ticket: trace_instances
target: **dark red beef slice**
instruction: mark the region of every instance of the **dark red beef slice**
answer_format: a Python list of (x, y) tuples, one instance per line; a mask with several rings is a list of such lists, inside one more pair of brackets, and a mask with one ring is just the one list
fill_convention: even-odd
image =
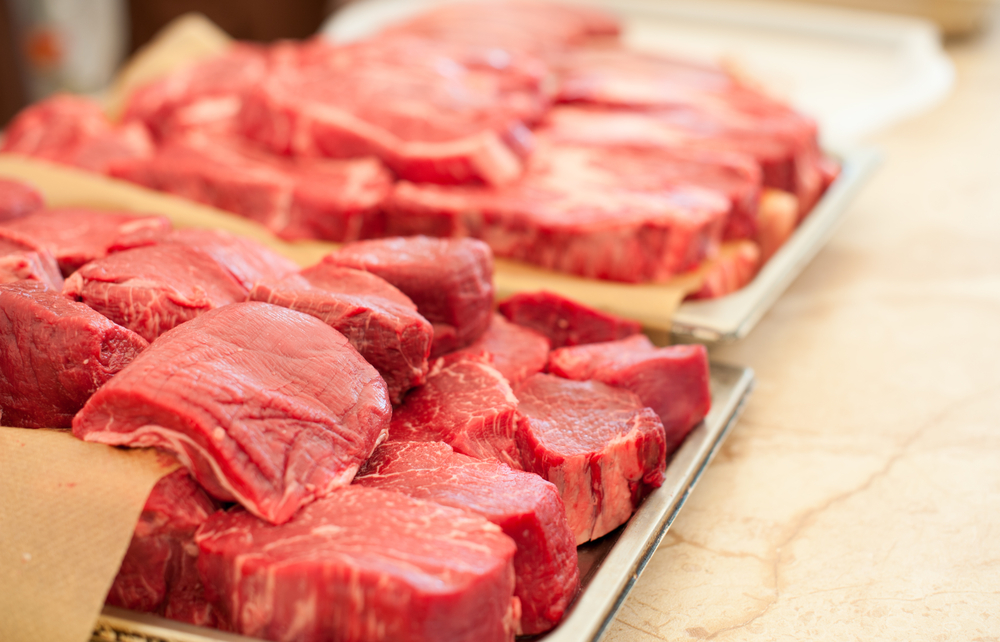
[(448, 354), (444, 359), (451, 361), (466, 358), (480, 359), (483, 354), (488, 355), (488, 362), (504, 376), (511, 385), (515, 385), (527, 377), (544, 370), (547, 362), (551, 344), (549, 339), (537, 331), (511, 323), (500, 314), (493, 313), (489, 328), (477, 341), (465, 348)]
[(358, 468), (387, 433), (391, 409), (384, 381), (350, 344), (344, 336), (311, 316), (269, 304), (250, 302), (230, 305), (204, 314), (160, 337), (146, 353), (95, 394), (73, 421), (74, 434), (87, 441), (134, 447), (157, 447), (174, 453), (208, 492), (222, 501), (238, 501), (253, 513), (275, 524), (286, 521), (302, 506), (351, 481)]
[(517, 402), (506, 379), (489, 364), (466, 360), (461, 360), (439, 368), (432, 369), (424, 385), (411, 391), (404, 402), (393, 414), (389, 435), (391, 441), (444, 441), (458, 452), (480, 459), (494, 458), (520, 469), (520, 458), (516, 441), (517, 421)]
[(549, 338), (553, 349), (562, 347), (616, 340), (641, 333), (641, 325), (637, 322), (596, 310), (550, 292), (540, 291), (513, 295), (499, 304), (499, 311), (511, 322), (534, 330)]
[(197, 548), (194, 542), (194, 532), (219, 506), (194, 481), (186, 469), (180, 469), (162, 478), (153, 488), (144, 508), (120, 568), (106, 599), (107, 604), (141, 612), (150, 612), (201, 626), (215, 626), (214, 613), (204, 597), (204, 590), (196, 569)]
[(280, 279), (297, 272), (299, 268), (294, 262), (256, 241), (221, 230), (200, 228), (187, 228), (176, 230), (158, 241), (167, 244), (178, 244), (194, 247), (207, 253), (243, 287), (249, 291), (257, 281), (265, 279)]
[(111, 163), (124, 159), (147, 156), (153, 152), (153, 143), (147, 129), (141, 123), (113, 124), (107, 119), (100, 104), (92, 99), (66, 94), (60, 94), (31, 105), (18, 114), (7, 128), (0, 148), (0, 152), (23, 154), (54, 162), (103, 173)]
[(658, 183), (647, 179), (663, 173), (656, 158), (649, 158), (650, 150), (562, 143), (541, 138), (521, 181), (497, 188), (398, 183), (386, 204), (386, 225), (388, 234), (472, 237), (485, 241), (497, 256), (526, 262), (551, 270), (593, 278), (632, 282), (664, 280), (693, 268), (718, 250), (731, 203), (724, 193), (695, 186)]
[(236, 632), (256, 638), (308, 642), (335, 640), (406, 640), (412, 642), (512, 642), (520, 608), (514, 596), (513, 541), (487, 520), (465, 511), (376, 489), (351, 486), (337, 490), (297, 512), (287, 524), (272, 526), (239, 509), (213, 515), (195, 534), (199, 549), (198, 565), (210, 600)]
[(710, 379), (707, 351), (703, 345), (678, 345), (656, 348), (645, 335), (636, 335), (623, 340), (562, 348), (551, 352), (548, 371), (554, 375), (579, 381), (594, 379), (611, 386), (623, 388), (634, 392), (646, 406), (654, 410), (665, 427), (667, 453), (676, 449), (687, 435), (707, 414), (711, 405)]
[(85, 305), (71, 301), (43, 284), (28, 280), (0, 285), (0, 394), (0, 419), (4, 425), (34, 428), (68, 428), (73, 417), (93, 393), (121, 370), (148, 346), (147, 342), (134, 333), (113, 323)]
[(44, 203), (41, 194), (33, 187), (21, 181), (0, 179), (0, 221), (7, 221), (24, 216), (43, 207)]
[[(265, 302), (303, 312), (317, 318), (342, 333), (370, 364), (376, 368), (385, 380), (391, 401), (395, 404), (400, 403), (407, 390), (423, 383), (428, 370), (428, 357), (434, 332), (429, 322), (417, 313), (415, 306), (405, 306), (374, 294), (347, 294), (316, 285), (301, 275), (292, 275), (280, 280), (258, 282), (250, 292), (249, 300)], [(331, 266), (335, 270), (347, 270)]]
[(39, 210), (28, 216), (1, 224), (4, 228), (23, 234), (36, 240), (39, 244), (53, 253), (63, 274), (67, 276), (86, 263), (106, 256), (112, 248), (125, 247), (134, 243), (136, 238), (153, 239), (168, 232), (172, 226), (169, 220), (161, 216), (145, 216), (122, 212), (113, 212), (74, 208)]
[(380, 446), (362, 468), (353, 484), (399, 492), (409, 496), (473, 512), (498, 525), (517, 545), (514, 563), (516, 582), (514, 595), (520, 599), (522, 612), (519, 634), (536, 634), (549, 630), (559, 622), (579, 585), (579, 570), (574, 536), (568, 525), (562, 501), (555, 486), (534, 474), (512, 469), (500, 462), (479, 460), (457, 453), (442, 442), (390, 442)]
[(24, 280), (39, 282), (59, 291), (63, 286), (63, 278), (55, 257), (35, 239), (6, 228), (0, 225), (0, 283), (9, 283)]
[(521, 415), (518, 436), (523, 469), (538, 474), (558, 487), (566, 509), (569, 522), (579, 545), (606, 534), (627, 521), (642, 499), (653, 489), (662, 484), (665, 467), (665, 436), (662, 424), (654, 412), (645, 406), (634, 393), (595, 381), (577, 382), (546, 374), (535, 374), (515, 389)]
[(380, 206), (390, 190), (392, 178), (387, 168), (374, 158), (290, 161), (252, 148), (236, 138), (213, 138), (172, 140), (158, 149), (154, 156), (115, 163), (109, 170), (112, 175), (150, 188), (171, 193), (225, 210), (259, 222), (275, 234), (287, 239), (320, 239), (341, 242), (383, 235), (384, 222)]
[(377, 275), (398, 288), (416, 304), (419, 312), (435, 326), (435, 338), (431, 353), (432, 357), (467, 346), (481, 336), (489, 326), (493, 299), (493, 256), (488, 246), (473, 239), (438, 239), (426, 237), (408, 237), (363, 241), (347, 245), (323, 258), (323, 263), (364, 270)]
[(114, 321), (136, 332), (150, 342), (163, 333), (208, 311), (229, 304), (245, 300), (248, 290), (217, 262), (214, 257), (202, 249), (177, 243), (169, 243), (136, 248), (111, 254), (103, 259), (86, 264), (67, 279), (63, 291), (68, 296), (84, 303)]
[(469, 183), (502, 184), (515, 179), (522, 171), (521, 157), (530, 149), (531, 134), (527, 127), (539, 119), (549, 105), (547, 66), (533, 58), (480, 45), (469, 47), (405, 36), (379, 37), (340, 47), (314, 40), (289, 53), (268, 78), (247, 95), (241, 115), (244, 134), (278, 154), (305, 157), (349, 158), (375, 155), (398, 175), (409, 180), (453, 184)]

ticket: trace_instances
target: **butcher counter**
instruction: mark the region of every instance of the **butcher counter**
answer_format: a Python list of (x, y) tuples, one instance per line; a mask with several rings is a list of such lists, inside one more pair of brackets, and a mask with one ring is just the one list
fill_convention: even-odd
[[(953, 95), (940, 106), (867, 140), (885, 156), (881, 169), (847, 211), (839, 231), (744, 340), (712, 349), (715, 362), (750, 366), (756, 373), (756, 389), (740, 420), (706, 471), (605, 635), (606, 641), (697, 640), (999, 640), (1000, 550), (1000, 418), (1000, 339), (993, 330), (1000, 312), (1000, 174), (993, 152), (1000, 144), (1000, 22), (992, 32), (948, 45), (959, 75)], [(136, 513), (153, 479), (136, 496)], [(24, 553), (19, 558), (26, 564), (41, 557)]]
[(605, 637), (608, 642), (671, 640), (1000, 640), (1000, 319), (1000, 108), (1000, 20), (991, 31), (947, 46), (958, 72), (954, 94), (940, 106), (869, 140), (884, 151), (884, 165), (850, 209), (840, 231), (743, 342), (714, 350), (713, 359), (752, 366), (759, 383), (746, 412), (672, 527)]

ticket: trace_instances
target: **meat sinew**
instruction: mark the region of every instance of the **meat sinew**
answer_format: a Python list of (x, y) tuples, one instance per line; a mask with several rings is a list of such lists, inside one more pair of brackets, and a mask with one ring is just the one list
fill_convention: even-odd
[(411, 642), (507, 642), (513, 639), (520, 608), (513, 594), (515, 544), (497, 526), (474, 514), (388, 491), (349, 485), (299, 510), (286, 525), (272, 526), (239, 509), (213, 515), (195, 534), (199, 549), (198, 563), (210, 600), (236, 632), (253, 637), (301, 642), (403, 640)]
[(286, 522), (299, 507), (351, 481), (359, 466), (386, 435), (391, 411), (384, 381), (341, 334), (311, 316), (269, 304), (250, 302), (231, 305), (206, 313), (162, 336), (139, 358), (95, 394), (73, 421), (73, 434), (88, 441), (131, 447), (157, 447), (174, 453), (208, 492), (223, 501), (238, 501), (255, 514), (274, 523)]
[(645, 335), (636, 335), (623, 340), (557, 349), (551, 353), (548, 367), (550, 373), (566, 378), (581, 381), (593, 379), (609, 385), (626, 389), (635, 393), (646, 406), (654, 410), (660, 418), (665, 429), (667, 453), (672, 452), (684, 438), (705, 416), (710, 408), (711, 400), (707, 351), (703, 345), (678, 345), (656, 348)]
[(442, 442), (390, 442), (380, 446), (362, 468), (353, 484), (400, 492), (413, 497), (471, 511), (498, 525), (517, 545), (514, 564), (516, 578), (515, 595), (521, 602), (521, 634), (534, 634), (549, 630), (560, 621), (579, 584), (579, 571), (574, 537), (568, 525), (563, 504), (554, 485), (534, 474), (512, 469), (500, 462), (479, 460), (457, 453)]
[(641, 500), (653, 489), (662, 484), (665, 467), (665, 438), (662, 424), (654, 412), (645, 406), (634, 393), (594, 381), (576, 382), (545, 374), (535, 374), (515, 389), (521, 416), (518, 434), (523, 469), (536, 473), (557, 485), (566, 508), (568, 519), (578, 544), (600, 537), (627, 521)]
[(407, 390), (424, 382), (428, 369), (428, 360), (433, 334), (432, 324), (419, 315), (414, 304), (405, 305), (395, 300), (378, 296), (375, 288), (371, 294), (350, 294), (337, 291), (338, 276), (351, 272), (368, 279), (379, 280), (375, 275), (336, 266), (322, 265), (301, 275), (292, 275), (281, 280), (259, 282), (250, 292), (250, 300), (266, 302), (299, 311), (318, 318), (343, 334), (368, 362), (374, 366), (385, 380), (392, 403), (399, 404)]
[(134, 333), (115, 324), (83, 304), (73, 302), (40, 282), (23, 281), (0, 285), (0, 397), (0, 419), (4, 425), (37, 428), (69, 428), (73, 417), (93, 393), (121, 370), (148, 346), (147, 342)]
[(323, 263), (364, 270), (377, 275), (398, 288), (415, 303), (420, 314), (433, 324), (435, 333), (431, 356), (437, 356), (468, 345), (481, 336), (490, 325), (493, 297), (493, 258), (489, 248), (481, 242), (473, 239), (440, 239), (425, 237), (408, 237), (364, 241), (347, 245), (323, 259)]
[(640, 333), (641, 325), (637, 322), (596, 310), (550, 292), (541, 291), (521, 293), (511, 296), (499, 305), (500, 312), (513, 323), (532, 329), (549, 338), (553, 348), (616, 340)]
[(196, 569), (197, 548), (194, 542), (194, 532), (219, 506), (192, 479), (186, 469), (180, 469), (164, 477), (154, 486), (144, 507), (119, 571), (106, 598), (107, 604), (142, 612), (152, 612), (174, 619), (202, 626), (216, 626), (215, 614), (205, 599), (204, 590)]

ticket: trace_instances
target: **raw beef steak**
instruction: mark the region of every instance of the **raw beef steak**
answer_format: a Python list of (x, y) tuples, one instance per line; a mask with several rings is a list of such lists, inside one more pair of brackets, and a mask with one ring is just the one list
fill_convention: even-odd
[(487, 520), (465, 511), (415, 499), (394, 492), (349, 485), (305, 507), (282, 526), (272, 526), (239, 509), (213, 515), (195, 534), (199, 549), (199, 566), (210, 600), (237, 633), (262, 639), (319, 642), (332, 640), (434, 642), (511, 642), (519, 615), (519, 601), (514, 596), (513, 541)]
[(166, 233), (172, 228), (169, 220), (161, 216), (144, 216), (121, 212), (111, 212), (87, 209), (68, 209), (44, 209), (22, 218), (0, 224), (5, 228), (35, 239), (43, 247), (51, 251), (57, 260), (64, 275), (69, 275), (83, 265), (93, 260), (104, 258), (111, 249), (124, 249), (141, 239), (146, 242)]
[(386, 167), (374, 157), (345, 160), (286, 160), (251, 148), (234, 140), (217, 138), (199, 139), (187, 138), (168, 142), (151, 157), (133, 159), (113, 164), (109, 170), (112, 175), (153, 189), (170, 193), (213, 206), (259, 222), (272, 232), (286, 239), (320, 239), (341, 242), (382, 235), (384, 225), (380, 207), (390, 190), (392, 178)]
[(294, 262), (256, 241), (218, 229), (192, 228), (184, 228), (158, 239), (158, 243), (183, 245), (196, 248), (203, 251), (209, 255), (244, 288), (249, 291), (257, 281), (268, 279), (279, 279), (299, 271), (298, 267)]
[(279, 154), (310, 157), (346, 158), (376, 155), (399, 176), (409, 180), (453, 184), (469, 183), (504, 184), (522, 173), (522, 156), (530, 147), (531, 132), (526, 128), (540, 118), (550, 101), (545, 89), (548, 68), (536, 59), (481, 46), (468, 47), (397, 35), (339, 47), (316, 40), (307, 43), (247, 96), (242, 114), (245, 135)]
[(626, 522), (640, 501), (653, 489), (661, 485), (665, 468), (665, 439), (663, 426), (656, 414), (644, 405), (634, 393), (593, 381), (577, 382), (545, 374), (535, 374), (515, 389), (521, 417), (518, 433), (523, 469), (537, 474), (557, 485), (565, 505), (569, 522), (579, 544), (598, 538)]
[(549, 373), (577, 381), (596, 380), (611, 386), (623, 388), (636, 394), (642, 403), (656, 412), (665, 427), (667, 453), (672, 452), (690, 431), (706, 416), (711, 404), (711, 397), (707, 351), (703, 345), (678, 345), (656, 348), (645, 335), (636, 335), (623, 340), (557, 349), (550, 354)]
[[(407, 390), (423, 383), (428, 370), (428, 357), (433, 337), (433, 329), (430, 323), (419, 314), (413, 304), (406, 306), (375, 294), (349, 294), (337, 291), (334, 278), (326, 279), (292, 275), (281, 280), (259, 282), (250, 292), (249, 299), (278, 305), (314, 316), (343, 334), (368, 362), (376, 368), (385, 380), (391, 402), (399, 404)], [(320, 266), (334, 272), (355, 271), (333, 266)], [(370, 278), (378, 278), (363, 272)]]
[(435, 333), (431, 356), (437, 356), (468, 345), (480, 337), (489, 326), (493, 299), (493, 257), (487, 245), (473, 239), (439, 239), (424, 237), (412, 237), (364, 241), (348, 245), (324, 258), (323, 263), (365, 270), (379, 276), (398, 288), (415, 303), (420, 314), (433, 324)]
[(641, 333), (641, 325), (637, 322), (596, 310), (550, 292), (541, 291), (521, 293), (511, 296), (499, 305), (499, 312), (515, 324), (535, 330), (548, 338), (553, 348), (616, 340)]
[(550, 340), (537, 331), (508, 322), (502, 315), (493, 313), (488, 330), (476, 342), (465, 348), (448, 354), (446, 358), (452, 360), (468, 357), (475, 358), (483, 354), (489, 355), (489, 361), (507, 380), (511, 385), (515, 385), (529, 376), (545, 369), (550, 349)]
[(68, 428), (73, 417), (93, 393), (121, 370), (148, 346), (147, 342), (134, 333), (113, 323), (88, 307), (71, 301), (43, 284), (28, 280), (0, 285), (0, 404), (0, 419), (4, 425), (32, 428)]
[(44, 203), (41, 194), (33, 187), (20, 181), (0, 179), (0, 221), (6, 221), (24, 216), (42, 207)]
[(400, 24), (389, 27), (388, 32), (415, 35), (437, 41), (480, 46), (485, 45), (515, 52), (528, 52), (543, 56), (596, 39), (614, 39), (620, 31), (620, 24), (614, 16), (601, 10), (580, 5), (525, 1), (507, 2), (471, 2), (449, 3), (431, 8)]
[(252, 302), (235, 304), (211, 311), (159, 338), (149, 350), (95, 394), (73, 421), (73, 433), (84, 440), (119, 446), (158, 447), (176, 454), (209, 493), (223, 501), (237, 501), (256, 515), (274, 523), (286, 522), (300, 507), (350, 482), (360, 465), (387, 433), (391, 409), (383, 380), (342, 335), (312, 316), (262, 303)]
[(722, 192), (658, 181), (660, 167), (646, 150), (559, 143), (541, 138), (521, 181), (499, 188), (427, 185), (398, 182), (387, 204), (387, 234), (473, 237), (486, 241), (496, 256), (520, 260), (553, 270), (593, 278), (632, 282), (663, 280), (690, 269), (716, 253), (732, 203)]
[(390, 442), (380, 446), (362, 468), (353, 484), (400, 492), (409, 496), (473, 512), (498, 525), (517, 545), (514, 563), (516, 582), (514, 594), (520, 599), (522, 612), (519, 634), (535, 634), (549, 630), (559, 622), (579, 585), (579, 570), (574, 536), (569, 527), (562, 501), (555, 486), (534, 474), (512, 469), (499, 462), (477, 460), (455, 452), (444, 443)]
[(403, 404), (393, 414), (389, 435), (390, 441), (443, 441), (460, 453), (480, 459), (497, 459), (516, 468), (521, 468), (516, 437), (518, 419), (517, 402), (508, 383), (498, 371), (488, 364), (469, 360), (461, 360), (431, 371), (425, 384), (410, 393)]
[(108, 121), (100, 105), (95, 101), (81, 97), (62, 94), (31, 105), (17, 115), (7, 128), (0, 148), (0, 152), (17, 153), (97, 172), (105, 172), (109, 164), (116, 160), (151, 155), (153, 144), (146, 128), (137, 122), (118, 126)]
[(216, 626), (214, 611), (204, 598), (204, 589), (196, 568), (197, 548), (194, 542), (194, 532), (219, 506), (193, 480), (187, 470), (180, 469), (162, 478), (153, 488), (141, 514), (130, 544), (106, 600), (107, 604), (141, 612), (152, 612), (174, 619), (202, 626)]
[(55, 257), (35, 239), (5, 228), (0, 224), (0, 283), (8, 283), (24, 280), (37, 281), (57, 290), (61, 290), (63, 286), (63, 278)]
[(136, 332), (148, 341), (152, 341), (163, 333), (208, 311), (229, 304), (245, 300), (248, 290), (204, 250), (177, 243), (167, 243), (116, 252), (103, 259), (86, 264), (67, 279), (63, 291), (68, 296), (84, 303), (114, 321)]

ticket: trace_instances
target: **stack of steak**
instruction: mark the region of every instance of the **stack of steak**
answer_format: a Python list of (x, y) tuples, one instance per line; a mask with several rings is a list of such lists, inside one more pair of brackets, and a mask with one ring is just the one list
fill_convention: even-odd
[[(816, 123), (721, 67), (630, 50), (619, 41), (620, 25), (614, 17), (594, 8), (526, 0), (490, 0), (442, 4), (361, 41), (337, 45), (320, 40), (269, 45), (236, 44), (223, 53), (150, 82), (131, 94), (121, 124), (112, 124), (84, 100), (61, 96), (28, 109), (17, 118), (0, 149), (87, 168), (224, 209), (254, 220), (286, 239), (311, 238), (342, 242), (401, 235), (479, 238), (497, 255), (574, 275), (625, 282), (663, 281), (708, 262), (698, 299), (719, 296), (745, 285), (806, 216), (839, 170), (818, 148)], [(44, 273), (45, 257), (21, 256), (12, 271)]]

